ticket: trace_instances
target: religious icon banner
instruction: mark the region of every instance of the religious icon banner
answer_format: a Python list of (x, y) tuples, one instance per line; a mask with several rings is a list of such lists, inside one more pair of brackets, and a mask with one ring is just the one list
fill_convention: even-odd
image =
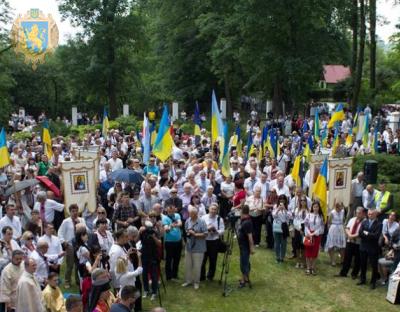
[[(64, 203), (67, 208), (72, 204), (78, 204), (80, 212), (86, 209), (90, 212), (94, 212), (96, 208), (96, 182), (95, 178), (96, 174), (96, 168), (94, 160), (81, 160), (79, 161), (67, 161), (61, 162), (61, 166), (64, 197)], [(66, 209), (66, 213), (69, 214), (68, 209)]]

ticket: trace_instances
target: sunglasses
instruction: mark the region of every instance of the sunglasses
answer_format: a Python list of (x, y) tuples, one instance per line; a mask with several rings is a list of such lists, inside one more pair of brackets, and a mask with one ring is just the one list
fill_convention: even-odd
[(105, 212), (98, 212), (98, 214), (105, 214)]
[(33, 240), (35, 238), (31, 237), (28, 237), (27, 240)]

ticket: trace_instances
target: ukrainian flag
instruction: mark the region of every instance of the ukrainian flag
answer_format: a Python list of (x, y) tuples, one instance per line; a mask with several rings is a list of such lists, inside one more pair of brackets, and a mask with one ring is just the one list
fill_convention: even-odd
[(346, 138), (346, 142), (345, 143), (346, 147), (351, 147), (353, 144), (353, 130), (351, 129), (349, 129), (349, 132)]
[(364, 120), (363, 135), (362, 142), (365, 150), (367, 148), (369, 140), (369, 116), (370, 115), (366, 114)]
[(328, 166), (328, 160), (326, 157), (321, 168), (319, 174), (315, 183), (313, 186), (313, 192), (312, 190), (313, 197), (314, 199), (318, 199), (320, 203), (322, 212), (323, 214), (324, 220), (326, 223), (327, 215), (327, 188)]
[(253, 143), (252, 128), (251, 128), (249, 132), (247, 143), (247, 149), (246, 160), (248, 159), (251, 154), (255, 152), (255, 148)]
[(104, 107), (103, 117), (102, 132), (103, 137), (106, 138), (109, 130), (109, 124), (108, 113), (106, 107)]
[(46, 155), (48, 158), (49, 159), (53, 156), (52, 149), (52, 142), (49, 130), (49, 126), (47, 121), (48, 120), (44, 121), (43, 126), (42, 141), (44, 145), (44, 151)]
[(374, 155), (378, 152), (378, 125), (377, 125), (374, 130), (374, 134), (373, 139), (371, 146), (371, 154)]
[(2, 168), (8, 166), (10, 162), (10, 159), (7, 145), (6, 134), (6, 133), (3, 127), (0, 133), (0, 168)]
[(307, 142), (306, 141), (306, 146), (304, 150), (304, 155), (307, 162), (308, 163), (312, 162), (311, 161), (311, 155), (314, 147), (313, 144), (313, 140), (311, 136), (309, 136)]
[(317, 107), (315, 114), (314, 125), (314, 137), (317, 143), (320, 139), (320, 132), (319, 115), (319, 111)]
[(327, 145), (328, 134), (327, 131), (327, 127), (325, 126), (322, 132), (321, 139), (321, 143), (322, 147), (326, 147)]
[[(221, 171), (224, 176), (227, 177), (231, 175), (230, 168), (230, 156), (228, 144), (225, 144), (224, 147), (223, 155), (222, 160), (222, 164)], [(228, 125), (229, 124), (225, 123), (224, 128), (224, 138), (225, 142), (228, 142)]]
[(213, 147), (216, 141), (224, 138), (224, 134), (223, 123), (217, 103), (215, 92), (213, 89), (212, 94), (212, 106), (211, 127), (211, 141), (212, 147)]
[(343, 105), (340, 103), (336, 108), (335, 112), (333, 113), (331, 118), (328, 124), (328, 128), (332, 128), (334, 126), (335, 122), (344, 120), (345, 118), (344, 110), (343, 109)]
[(298, 155), (295, 159), (292, 170), (291, 175), (296, 184), (296, 186), (300, 187), (301, 186), (301, 182), (300, 171), (302, 155)]
[(201, 129), (201, 122), (199, 108), (197, 100), (196, 103), (194, 115), (194, 128), (195, 142), (196, 144), (200, 143)]
[(164, 109), (160, 123), (159, 129), (153, 148), (153, 154), (163, 162), (171, 156), (174, 143), (170, 131), (170, 127), (168, 109), (166, 105), (164, 105)]
[(334, 138), (332, 146), (332, 155), (335, 155), (339, 146), (340, 146), (339, 135), (339, 131), (337, 126), (335, 129)]
[(266, 140), (268, 133), (268, 129), (265, 127), (264, 126), (262, 133), (262, 135), (259, 147), (259, 158), (258, 156), (259, 161), (261, 161), (265, 155), (265, 148)]
[(276, 144), (275, 139), (272, 128), (269, 132), (269, 135), (267, 135), (267, 139), (266, 144), (268, 150), (271, 158), (275, 158), (277, 157), (276, 152)]

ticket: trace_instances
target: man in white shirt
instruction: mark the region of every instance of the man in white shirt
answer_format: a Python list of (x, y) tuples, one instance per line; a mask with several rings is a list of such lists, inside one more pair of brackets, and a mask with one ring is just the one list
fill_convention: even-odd
[(54, 234), (54, 228), (53, 224), (49, 223), (47, 223), (45, 229), (45, 233), (39, 240), (46, 242), (47, 242), (48, 246), (48, 252), (44, 255), (50, 259), (58, 259), (55, 261), (51, 261), (49, 262), (49, 266), (53, 272), (55, 272), (59, 273), (61, 264), (62, 264), (63, 258), (65, 252), (63, 251), (60, 239), (56, 236)]
[(240, 170), (239, 169), (239, 161), (236, 159), (232, 159), (232, 156), (231, 159), (231, 161), (230, 172), (233, 180), (235, 176)]
[(47, 196), (46, 192), (42, 191), (40, 191), (37, 195), (36, 202), (33, 209), (39, 211), (39, 214), (42, 220), (42, 222), (49, 223), (53, 223), (55, 211), (60, 211), (60, 212), (64, 211), (64, 205), (57, 202), (51, 199), (48, 199)]
[[(119, 280), (116, 279), (116, 264), (119, 257), (122, 257), (128, 259), (131, 253), (135, 252), (131, 249), (127, 251), (124, 246), (128, 244), (128, 235), (126, 229), (121, 228), (115, 232), (114, 237), (115, 235), (115, 240), (109, 252), (110, 260), (109, 259), (110, 267), (110, 271), (114, 288), (118, 290), (121, 286)], [(128, 260), (128, 272), (133, 272), (134, 270), (133, 264)]]
[(262, 171), (266, 173), (268, 177), (268, 181), (272, 181), (272, 180), (276, 179), (276, 175), (279, 170), (279, 167), (277, 167), (277, 163), (276, 159), (272, 159), (271, 161), (271, 165), (267, 167), (263, 168), (265, 169)]
[[(209, 213), (203, 216), (202, 218), (205, 222), (207, 226), (208, 232), (206, 239), (207, 250), (204, 256), (201, 269), (201, 280), (205, 280), (206, 277), (208, 280), (212, 281), (214, 277), (215, 273), (218, 254), (217, 245), (217, 241), (224, 232), (225, 231), (223, 219), (217, 215), (218, 208), (218, 204), (212, 204), (209, 208)], [(206, 276), (206, 262), (209, 258), (209, 268)]]
[(251, 170), (250, 173), (250, 177), (246, 178), (244, 182), (244, 189), (246, 190), (247, 196), (251, 196), (253, 193), (254, 188), (258, 180), (256, 176), (256, 172), (255, 170)]
[(207, 192), (207, 189), (210, 184), (210, 182), (208, 178), (206, 176), (206, 172), (203, 170), (201, 170), (199, 174), (199, 176), (196, 180), (197, 185), (199, 186), (200, 192), (199, 196), (201, 197), (201, 196)]
[(362, 204), (364, 208), (365, 209), (369, 210), (372, 209), (376, 209), (376, 205), (375, 200), (376, 191), (373, 187), (372, 185), (367, 185), (366, 189), (362, 191)]
[(0, 234), (2, 229), (2, 228), (6, 226), (10, 226), (13, 230), (13, 239), (18, 241), (22, 234), (22, 228), (21, 223), (19, 217), (15, 216), (16, 212), (16, 208), (15, 205), (10, 203), (6, 205), (6, 215), (2, 218), (0, 220)]
[[(295, 192), (295, 196), (292, 198), (290, 200), (288, 207), (289, 212), (293, 215), (294, 212), (296, 208), (300, 207), (301, 199), (303, 197), (304, 197), (303, 191), (301, 187), (297, 187)], [(307, 200), (307, 207), (310, 211), (312, 202), (311, 199), (306, 196), (305, 196)]]
[(110, 163), (106, 162), (105, 164), (104, 162), (104, 168), (100, 172), (99, 178), (100, 182), (101, 183), (107, 180), (110, 173), (112, 172)]
[(262, 197), (265, 201), (269, 194), (269, 184), (267, 180), (267, 174), (262, 172), (260, 180), (254, 185), (254, 189), (256, 188), (260, 188), (261, 190), (261, 199)]
[(46, 286), (49, 272), (49, 263), (50, 259), (53, 261), (57, 261), (57, 258), (52, 258), (47, 257), (46, 255), (49, 247), (47, 242), (43, 240), (39, 239), (36, 249), (32, 252), (31, 257), (35, 260), (37, 264), (37, 268), (35, 274), (36, 277), (42, 289)]
[(279, 170), (285, 173), (286, 173), (291, 159), (290, 156), (290, 149), (286, 148), (281, 156), (278, 157), (278, 164)]
[(283, 175), (281, 175), (277, 177), (276, 186), (277, 195), (279, 196), (281, 195), (285, 195), (289, 200), (290, 196), (290, 192), (289, 189), (284, 183), (284, 179)]
[(111, 167), (111, 171), (115, 171), (119, 169), (123, 169), (123, 163), (121, 159), (119, 158), (118, 157), (118, 152), (116, 149), (112, 151), (112, 158), (108, 160), (108, 164), (109, 163)]
[(356, 178), (352, 180), (351, 185), (351, 209), (349, 213), (348, 212), (347, 220), (348, 220), (354, 216), (355, 210), (358, 206), (363, 206), (362, 197), (364, 189), (364, 174), (363, 172), (359, 172), (356, 177)]
[(74, 249), (72, 243), (75, 237), (76, 225), (79, 223), (86, 224), (83, 218), (78, 217), (79, 213), (79, 207), (75, 204), (69, 206), (70, 217), (64, 219), (58, 231), (58, 237), (66, 252), (66, 259), (65, 282), (65, 287), (66, 289), (70, 288), (71, 277), (73, 269), (75, 264), (75, 260)]

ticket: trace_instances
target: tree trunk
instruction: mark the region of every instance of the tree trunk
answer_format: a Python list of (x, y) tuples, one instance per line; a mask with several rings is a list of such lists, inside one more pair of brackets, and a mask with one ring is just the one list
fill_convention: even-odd
[[(113, 34), (114, 23), (118, 0), (113, 0), (108, 8), (108, 13), (106, 10), (106, 22), (109, 29), (106, 31), (108, 32), (107, 39), (107, 65), (109, 68), (109, 73), (107, 93), (108, 97), (110, 114), (111, 119), (115, 119), (118, 115), (117, 99), (116, 88), (117, 80), (116, 82), (115, 63), (115, 54), (116, 50), (115, 45), (115, 40)], [(109, 2), (105, 2), (106, 8), (108, 3)]]
[(232, 100), (230, 87), (228, 74), (226, 70), (224, 73), (224, 83), (225, 95), (227, 103), (226, 114), (227, 120), (228, 120), (233, 117), (232, 116), (233, 105)]
[(358, 0), (352, 0), (353, 4), (352, 5), (351, 26), (352, 30), (352, 53), (351, 72), (354, 81), (356, 70), (357, 59), (358, 47)]
[(354, 84), (352, 102), (352, 107), (354, 111), (356, 110), (358, 103), (359, 94), (361, 89), (362, 75), (364, 57), (365, 39), (366, 35), (365, 12), (365, 5), (364, 0), (360, 0), (360, 28), (359, 47), (355, 79)]
[(376, 0), (369, 0), (369, 7), (370, 11), (369, 11), (370, 33), (370, 87), (372, 90), (375, 89), (376, 83)]
[(274, 117), (277, 118), (278, 116), (283, 114), (283, 96), (282, 87), (281, 83), (277, 80), (274, 85), (273, 95), (272, 100), (272, 110), (274, 114)]

